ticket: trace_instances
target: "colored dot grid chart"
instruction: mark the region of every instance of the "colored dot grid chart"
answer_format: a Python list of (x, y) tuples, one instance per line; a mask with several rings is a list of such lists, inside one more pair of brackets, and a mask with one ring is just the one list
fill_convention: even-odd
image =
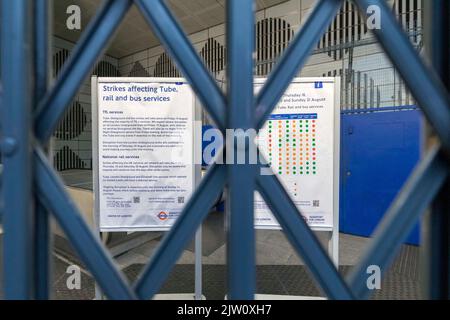
[(265, 149), (267, 153), (269, 162), (273, 170), (280, 175), (316, 175), (319, 169), (318, 164), (318, 154), (319, 142), (317, 129), (318, 119), (316, 112), (306, 114), (276, 114), (269, 117), (265, 142)]
[[(264, 158), (270, 165), (272, 172), (266, 170), (260, 174), (275, 174), (294, 204), (300, 211), (303, 217), (309, 226), (322, 230), (332, 228), (335, 223), (333, 219), (338, 197), (337, 187), (339, 179), (337, 165), (339, 157), (339, 104), (338, 95), (339, 81), (334, 78), (296, 78), (289, 86), (268, 118), (263, 128), (258, 132), (257, 143)], [(259, 228), (277, 228), (279, 225), (266, 203), (259, 193), (255, 193), (255, 225)], [(255, 87), (260, 88), (263, 79)]]

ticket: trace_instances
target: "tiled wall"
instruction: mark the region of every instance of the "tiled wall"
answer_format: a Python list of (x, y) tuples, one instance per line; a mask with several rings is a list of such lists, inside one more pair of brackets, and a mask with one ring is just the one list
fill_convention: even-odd
[[(90, 77), (85, 80), (67, 112), (57, 128), (52, 138), (52, 146), (54, 167), (61, 171), (71, 169), (91, 169), (92, 165), (92, 128), (91, 105), (91, 94)], [(54, 38), (53, 59), (54, 79), (73, 48), (73, 44), (59, 38)], [(105, 55), (92, 73), (113, 74), (116, 69), (116, 77), (118, 74), (117, 68), (118, 66), (118, 60)]]

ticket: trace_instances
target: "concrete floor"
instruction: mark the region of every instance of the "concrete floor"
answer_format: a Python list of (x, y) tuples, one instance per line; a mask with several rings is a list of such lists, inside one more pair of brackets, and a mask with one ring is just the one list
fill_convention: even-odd
[[(258, 265), (303, 265), (303, 261), (298, 256), (281, 231), (265, 230), (256, 230), (256, 259)], [(361, 256), (369, 239), (345, 234), (340, 234), (340, 252), (339, 257), (341, 265), (354, 265)], [(125, 268), (133, 264), (145, 264), (153, 254), (160, 243), (160, 239), (156, 239), (147, 242), (136, 248), (118, 257), (117, 261), (121, 268)], [(203, 257), (203, 263), (213, 265), (222, 265), (226, 264), (226, 248), (224, 243), (219, 248), (209, 255)], [(193, 251), (189, 250), (185, 250), (176, 264), (193, 264), (195, 256)], [(325, 234), (318, 234), (319, 238), (325, 249), (327, 240)]]
[[(318, 291), (313, 281), (303, 266), (303, 262), (298, 256), (281, 231), (269, 230), (256, 230), (256, 256), (259, 292), (287, 294), (317, 295)], [(226, 291), (226, 254), (224, 224), (224, 214), (219, 212), (213, 212), (206, 218), (203, 228), (203, 244), (204, 286), (209, 295), (209, 299), (221, 299)], [(386, 289), (377, 297), (384, 299), (400, 299), (419, 298), (418, 283), (419, 248), (407, 245), (402, 245), (398, 256), (383, 282)], [(67, 266), (74, 263), (83, 266), (76, 258), (66, 252), (63, 256), (59, 250), (54, 256), (54, 283), (55, 297), (59, 299), (92, 299), (94, 282), (88, 271), (82, 268), (84, 287), (82, 291), (67, 290), (65, 284)], [(115, 258), (118, 265), (130, 279), (134, 279), (145, 264), (149, 261), (161, 242), (161, 233), (154, 233), (154, 238), (141, 244)], [(184, 292), (192, 292), (194, 255), (192, 242), (183, 252), (165, 285), (162, 289), (163, 293)], [(339, 261), (343, 269), (339, 270), (345, 274), (351, 266), (355, 265), (362, 256), (365, 251), (370, 239), (346, 234), (340, 234), (339, 240)], [(90, 176), (91, 172), (83, 170), (64, 174), (63, 178), (67, 184), (91, 190)], [(324, 248), (327, 248), (327, 233), (316, 233)], [(0, 231), (0, 277), (3, 275), (2, 268), (2, 237)], [(2, 295), (2, 279), (0, 278), (0, 298)]]
[[(280, 231), (264, 231), (258, 230), (256, 234), (257, 238), (257, 281), (258, 293), (271, 294), (313, 296), (320, 296), (320, 291), (301, 261), (297, 256)], [(386, 271), (381, 290), (375, 292), (373, 299), (420, 299), (419, 259), (419, 248), (407, 245), (402, 245), (398, 256), (391, 267)], [(94, 282), (90, 274), (75, 257), (62, 255), (55, 251), (53, 263), (53, 297), (57, 299), (94, 299)], [(226, 282), (225, 245), (222, 245), (212, 253), (203, 257), (203, 279), (204, 293), (208, 299), (222, 299), (226, 293)], [(194, 292), (194, 253), (187, 248), (183, 253), (160, 292), (165, 293), (183, 293)], [(135, 280), (160, 243), (160, 239), (153, 239), (117, 257), (116, 261), (119, 267), (131, 281)], [(362, 255), (370, 239), (340, 234), (340, 272), (345, 275)], [(82, 276), (82, 290), (67, 290), (66, 281), (69, 275), (65, 272), (70, 264), (76, 264), (81, 266)], [(0, 235), (0, 274), (3, 275), (2, 268), (2, 238)], [(0, 277), (0, 298), (3, 297), (3, 282)]]

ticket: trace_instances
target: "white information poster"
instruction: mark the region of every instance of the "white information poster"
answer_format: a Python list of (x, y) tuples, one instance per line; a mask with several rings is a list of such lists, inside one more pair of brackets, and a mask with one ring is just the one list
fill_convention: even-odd
[(97, 185), (96, 200), (98, 208), (100, 231), (143, 231), (166, 230), (174, 223), (186, 202), (193, 192), (195, 167), (193, 162), (195, 106), (195, 96), (190, 86), (183, 78), (98, 78), (97, 106)]
[[(339, 123), (339, 105), (336, 94), (335, 78), (297, 78), (290, 85), (258, 136), (258, 143), (266, 159), (270, 164), (273, 171), (279, 178), (310, 227), (320, 230), (331, 230), (334, 224), (333, 215), (337, 207), (335, 182), (338, 177), (336, 170), (335, 146), (339, 141), (339, 135), (334, 134)], [(255, 226), (261, 228), (280, 228), (276, 220), (260, 195), (255, 193)], [(264, 80), (259, 78), (254, 89), (257, 91), (263, 86)]]

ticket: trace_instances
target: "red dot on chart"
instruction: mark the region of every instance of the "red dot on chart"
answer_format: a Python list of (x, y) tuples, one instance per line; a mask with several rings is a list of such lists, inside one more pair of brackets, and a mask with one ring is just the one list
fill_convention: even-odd
[(315, 149), (317, 148), (313, 148), (313, 151), (317, 150)]
[(314, 158), (313, 156), (313, 160), (316, 160), (315, 156)]

